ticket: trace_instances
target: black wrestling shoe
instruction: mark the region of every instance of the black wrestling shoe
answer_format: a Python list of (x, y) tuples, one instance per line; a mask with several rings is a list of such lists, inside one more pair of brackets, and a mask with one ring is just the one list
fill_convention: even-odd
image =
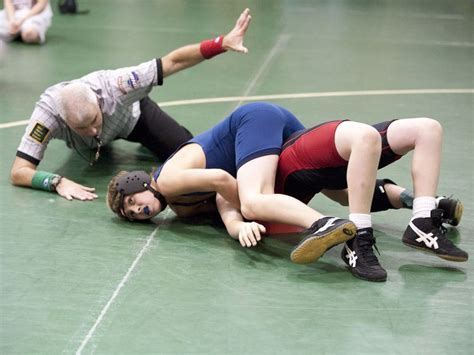
[(405, 245), (435, 254), (439, 257), (447, 260), (460, 262), (468, 260), (468, 254), (454, 245), (446, 236), (446, 229), (442, 225), (442, 218), (444, 211), (441, 209), (435, 209), (431, 211), (431, 217), (423, 218), (417, 218), (410, 222), (403, 236), (402, 240)]
[(378, 250), (376, 246), (372, 228), (365, 228), (357, 230), (356, 236), (351, 240), (346, 243), (342, 251), (341, 256), (344, 261), (348, 266), (353, 276), (368, 281), (381, 282), (386, 281), (387, 273), (380, 264), (374, 252), (372, 247), (375, 247), (378, 252)]
[(460, 200), (449, 197), (440, 196), (436, 198), (437, 208), (443, 210), (442, 222), (453, 226), (457, 226), (460, 222), (463, 212), (463, 205)]
[(312, 226), (304, 232), (302, 241), (295, 247), (291, 253), (291, 260), (296, 263), (301, 264), (311, 263), (319, 259), (327, 250), (336, 245), (349, 240), (355, 236), (356, 228), (352, 222), (346, 219), (342, 219), (335, 217), (324, 217), (314, 222)]

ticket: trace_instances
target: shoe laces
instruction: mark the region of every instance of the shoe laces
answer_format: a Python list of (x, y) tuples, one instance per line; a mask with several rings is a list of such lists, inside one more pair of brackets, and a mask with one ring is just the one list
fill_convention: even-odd
[(440, 245), (449, 246), (453, 245), (453, 244), (447, 237), (447, 228), (442, 225), (438, 225), (440, 226), (437, 226), (438, 232), (440, 234), (437, 234), (438, 238), (438, 242)]
[(434, 227), (438, 230), (442, 237), (445, 237), (447, 232), (447, 228), (442, 225), (442, 221), (443, 213), (439, 214), (441, 215), (432, 216), (432, 223)]
[(442, 225), (440, 225), (439, 228), (439, 230), (443, 237), (445, 237), (447, 233), (447, 228)]
[(442, 222), (441, 217), (435, 216), (435, 217), (431, 219), (433, 220), (432, 224), (434, 228), (433, 232), (438, 232), (435, 234), (438, 238), (438, 244), (443, 248), (448, 248), (455, 247), (455, 246), (447, 237), (447, 228), (442, 225)]
[(372, 236), (363, 236), (357, 237), (355, 238), (359, 238), (358, 243), (357, 243), (359, 247), (359, 253), (362, 257), (362, 258), (367, 265), (379, 265), (378, 259), (373, 251), (372, 247), (376, 247), (375, 248), (380, 256), (380, 253), (376, 245), (376, 241), (374, 237)]

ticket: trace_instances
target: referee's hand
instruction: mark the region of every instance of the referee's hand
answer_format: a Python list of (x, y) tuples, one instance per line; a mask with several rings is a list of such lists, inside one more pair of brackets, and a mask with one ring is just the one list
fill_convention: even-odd
[(63, 177), (60, 182), (56, 188), (56, 192), (61, 196), (65, 198), (70, 201), (75, 200), (73, 199), (84, 201), (89, 201), (98, 198), (98, 195), (94, 193), (96, 188), (87, 187), (79, 184), (75, 182)]
[(243, 40), (251, 19), (250, 11), (247, 7), (241, 14), (236, 22), (235, 26), (228, 34), (224, 36), (223, 40), (222, 45), (224, 49), (245, 53), (249, 52), (247, 48), (243, 46)]

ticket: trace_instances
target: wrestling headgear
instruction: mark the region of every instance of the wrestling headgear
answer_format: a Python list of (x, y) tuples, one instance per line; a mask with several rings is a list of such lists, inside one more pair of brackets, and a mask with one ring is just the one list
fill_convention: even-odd
[(151, 177), (144, 171), (132, 171), (117, 178), (115, 186), (116, 186), (116, 191), (121, 195), (120, 200), (120, 205), (123, 210), (123, 201), (125, 196), (128, 195), (145, 191), (147, 190), (153, 193), (154, 197), (160, 201), (162, 211), (166, 208), (167, 204), (166, 200), (163, 195), (151, 187)]

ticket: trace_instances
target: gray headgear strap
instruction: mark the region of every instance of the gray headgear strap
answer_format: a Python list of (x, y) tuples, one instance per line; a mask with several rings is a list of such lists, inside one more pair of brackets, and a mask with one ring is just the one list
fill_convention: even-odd
[(121, 194), (120, 205), (123, 209), (123, 200), (126, 195), (142, 192), (148, 190), (153, 193), (154, 197), (160, 201), (161, 206), (161, 210), (165, 210), (167, 203), (163, 195), (154, 189), (150, 186), (151, 182), (151, 177), (144, 171), (133, 171), (119, 177), (116, 182), (116, 191)]

